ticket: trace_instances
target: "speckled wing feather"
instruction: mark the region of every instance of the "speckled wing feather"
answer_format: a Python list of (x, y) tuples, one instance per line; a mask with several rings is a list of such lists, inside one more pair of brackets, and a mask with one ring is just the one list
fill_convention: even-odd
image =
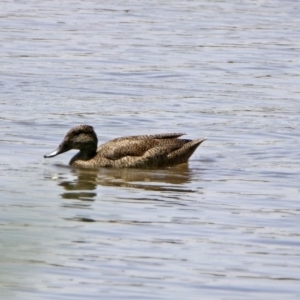
[(165, 134), (148, 135), (147, 137), (149, 138), (156, 139), (175, 139), (183, 135), (185, 135), (185, 133), (167, 133)]
[(98, 152), (106, 158), (112, 160), (117, 160), (129, 156), (135, 156), (133, 157), (143, 156), (148, 150), (152, 149), (154, 150), (160, 148), (160, 152), (163, 147), (167, 153), (171, 152), (180, 148), (186, 143), (191, 140), (177, 139), (175, 138), (183, 134), (158, 134), (160, 135), (144, 136), (133, 136), (115, 139), (105, 144), (98, 148)]
[(137, 140), (154, 139), (175, 139), (183, 135), (185, 135), (185, 133), (168, 133), (164, 134), (146, 135), (130, 136), (122, 137), (114, 139), (108, 142), (114, 142), (126, 140)]

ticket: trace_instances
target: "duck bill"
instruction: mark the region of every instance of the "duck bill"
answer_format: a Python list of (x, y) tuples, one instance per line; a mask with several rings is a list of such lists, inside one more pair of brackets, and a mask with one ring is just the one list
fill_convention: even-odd
[(48, 154), (44, 155), (44, 158), (50, 158), (56, 156), (69, 150), (70, 149), (66, 149), (60, 146), (57, 148), (57, 149), (52, 152)]

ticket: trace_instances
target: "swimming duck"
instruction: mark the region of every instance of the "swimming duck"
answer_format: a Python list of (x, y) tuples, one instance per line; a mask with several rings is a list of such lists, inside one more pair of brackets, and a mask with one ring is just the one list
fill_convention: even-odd
[(175, 133), (148, 135), (132, 136), (117, 138), (97, 147), (98, 139), (93, 127), (88, 125), (80, 125), (71, 129), (66, 135), (62, 142), (56, 150), (44, 156), (46, 158), (50, 158), (70, 150), (75, 149), (81, 150), (70, 160), (70, 165), (75, 167), (88, 168), (110, 167), (117, 168), (156, 168), (177, 165), (177, 164), (186, 163), (197, 148), (206, 138), (193, 140), (185, 139), (177, 139), (184, 133)]

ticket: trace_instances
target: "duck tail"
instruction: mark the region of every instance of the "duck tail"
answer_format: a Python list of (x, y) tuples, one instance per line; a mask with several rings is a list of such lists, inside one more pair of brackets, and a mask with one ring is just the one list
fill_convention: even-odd
[(204, 139), (200, 139), (192, 140), (183, 145), (181, 148), (173, 152), (168, 155), (169, 161), (171, 161), (175, 163), (176, 164), (182, 163), (186, 163), (191, 156), (202, 142), (203, 142), (208, 138), (202, 138)]

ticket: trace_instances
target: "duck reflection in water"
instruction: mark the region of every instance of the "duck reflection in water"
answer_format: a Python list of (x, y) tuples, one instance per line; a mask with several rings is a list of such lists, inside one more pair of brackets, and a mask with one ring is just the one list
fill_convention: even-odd
[(97, 170), (87, 169), (72, 169), (73, 176), (75, 174), (75, 179), (62, 181), (58, 184), (66, 190), (66, 192), (62, 194), (62, 198), (67, 199), (74, 199), (86, 201), (92, 201), (97, 195), (96, 190), (98, 185), (105, 186), (125, 187), (130, 188), (135, 188), (144, 190), (163, 191), (194, 192), (193, 190), (189, 189), (184, 185), (191, 181), (191, 172), (187, 164), (183, 164), (170, 168), (160, 169), (156, 170), (150, 169), (143, 170), (139, 169), (101, 169)]

